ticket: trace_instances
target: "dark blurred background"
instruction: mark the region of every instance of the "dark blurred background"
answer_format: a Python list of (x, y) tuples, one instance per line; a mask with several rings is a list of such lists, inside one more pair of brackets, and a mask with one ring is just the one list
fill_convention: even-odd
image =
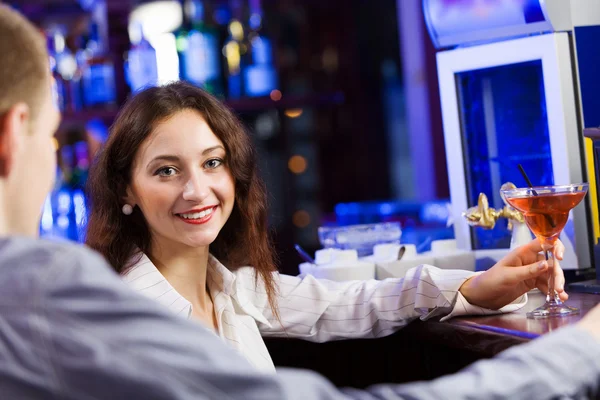
[(7, 2), (35, 21), (48, 40), (50, 62), (57, 85), (56, 100), (65, 117), (56, 140), (60, 166), (56, 187), (46, 204), (40, 233), (81, 241), (85, 232), (85, 195), (83, 191), (89, 163), (106, 138), (117, 109), (130, 94), (141, 87), (183, 78), (207, 89), (227, 103), (243, 119), (259, 149), (261, 171), (270, 193), (270, 221), (283, 272), (296, 273), (300, 259), (292, 246), (297, 242), (310, 253), (321, 247), (317, 230), (319, 226), (395, 221), (402, 222), (404, 242), (415, 243), (423, 251), (432, 240), (453, 237), (452, 229), (446, 227), (449, 195), (435, 65), (435, 54), (424, 26), (420, 0), (400, 0), (281, 0), (134, 1), (130, 0), (12, 0)]

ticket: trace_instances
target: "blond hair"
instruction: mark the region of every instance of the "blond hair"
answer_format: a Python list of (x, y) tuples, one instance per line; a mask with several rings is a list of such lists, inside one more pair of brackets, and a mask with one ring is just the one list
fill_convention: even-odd
[(37, 118), (44, 96), (50, 88), (48, 56), (44, 37), (36, 27), (18, 12), (5, 5), (0, 4), (0, 116), (7, 112), (15, 103), (24, 102), (30, 107), (32, 121)]

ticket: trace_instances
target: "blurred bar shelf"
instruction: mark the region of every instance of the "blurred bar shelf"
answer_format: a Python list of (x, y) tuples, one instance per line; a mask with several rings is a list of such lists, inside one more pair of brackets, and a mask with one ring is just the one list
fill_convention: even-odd
[[(229, 108), (236, 112), (258, 112), (271, 109), (298, 109), (308, 107), (333, 106), (343, 104), (345, 100), (343, 92), (332, 92), (334, 93), (304, 95), (300, 96), (290, 95), (285, 95), (278, 101), (273, 100), (269, 97), (263, 97), (243, 98), (235, 100), (226, 100), (225, 103)], [(119, 110), (116, 106), (106, 108), (93, 108), (76, 111), (67, 111), (63, 112), (63, 124), (84, 123), (93, 119), (99, 119), (109, 125), (111, 125)]]
[(345, 98), (343, 92), (331, 92), (333, 93), (320, 94), (298, 95), (283, 95), (280, 100), (276, 101), (267, 96), (263, 97), (243, 98), (235, 100), (226, 100), (225, 104), (233, 110), (237, 112), (244, 112), (261, 111), (271, 109), (295, 109), (307, 107), (327, 106), (344, 104)]
[(63, 111), (62, 116), (62, 126), (66, 125), (82, 123), (84, 124), (89, 121), (94, 119), (98, 119), (102, 120), (105, 124), (110, 125), (115, 118), (118, 112), (118, 107), (110, 107), (108, 108), (93, 108), (85, 109), (77, 111)]

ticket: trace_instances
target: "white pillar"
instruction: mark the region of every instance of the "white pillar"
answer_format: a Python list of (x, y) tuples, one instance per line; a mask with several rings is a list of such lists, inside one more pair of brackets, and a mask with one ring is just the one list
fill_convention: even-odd
[(397, 14), (401, 60), (404, 79), (406, 113), (415, 191), (415, 200), (424, 201), (436, 199), (436, 181), (432, 137), (429, 96), (427, 80), (425, 45), (424, 40), (429, 40), (424, 24), (422, 8), (422, 0), (397, 0)]

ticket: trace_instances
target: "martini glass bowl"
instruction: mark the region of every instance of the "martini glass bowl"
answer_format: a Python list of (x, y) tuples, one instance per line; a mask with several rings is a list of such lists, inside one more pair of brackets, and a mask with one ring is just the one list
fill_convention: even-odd
[(554, 289), (554, 278), (553, 269), (555, 264), (554, 259), (553, 248), (568, 220), (570, 211), (582, 201), (588, 190), (588, 183), (564, 185), (521, 188), (500, 191), (502, 195), (508, 204), (522, 213), (527, 225), (541, 243), (544, 254), (550, 268), (546, 301), (544, 305), (528, 313), (526, 317), (535, 319), (539, 318), (558, 317), (578, 314), (580, 310), (563, 304)]

